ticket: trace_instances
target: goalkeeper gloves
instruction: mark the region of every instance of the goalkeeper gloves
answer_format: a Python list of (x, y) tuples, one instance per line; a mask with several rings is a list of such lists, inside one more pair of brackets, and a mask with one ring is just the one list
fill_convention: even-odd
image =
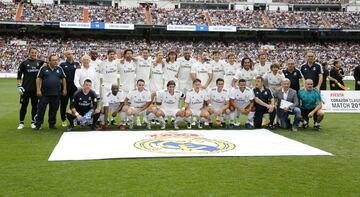
[(17, 86), (17, 90), (20, 95), (23, 95), (25, 91), (25, 90), (19, 83)]

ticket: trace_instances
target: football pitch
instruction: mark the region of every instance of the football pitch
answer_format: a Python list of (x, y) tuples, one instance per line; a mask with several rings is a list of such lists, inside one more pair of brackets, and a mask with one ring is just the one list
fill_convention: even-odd
[[(340, 113), (327, 113), (322, 124), (322, 130), (318, 132), (310, 129), (294, 133), (287, 130), (278, 129), (273, 132), (334, 154), (334, 156), (296, 156), (274, 157), (219, 157), (144, 159), (124, 159), (81, 161), (48, 162), (49, 157), (54, 148), (65, 129), (61, 127), (60, 119), (57, 123), (58, 130), (48, 130), (46, 120), (41, 131), (34, 131), (29, 128), (30, 118), (30, 107), (27, 113), (25, 129), (17, 131), (19, 106), (19, 97), (16, 91), (16, 84), (15, 79), (0, 79), (0, 148), (0, 196), (328, 196), (360, 196), (360, 114)], [(353, 82), (347, 86), (354, 88)]]

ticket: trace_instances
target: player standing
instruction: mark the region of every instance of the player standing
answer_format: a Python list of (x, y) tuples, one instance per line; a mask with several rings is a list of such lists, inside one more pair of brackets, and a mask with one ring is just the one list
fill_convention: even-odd
[(225, 63), (224, 70), (224, 88), (230, 91), (233, 87), (232, 85), (232, 81), (238, 69), (239, 71), (240, 67), (236, 62), (236, 58), (235, 54), (231, 53), (230, 53), (227, 58), (229, 62)]
[(124, 54), (124, 60), (122, 60), (118, 69), (120, 73), (120, 78), (121, 90), (125, 92), (126, 94), (130, 92), (131, 90), (135, 89), (136, 68), (137, 66), (133, 58), (133, 51), (130, 49), (126, 49), (123, 54)]
[(212, 88), (217, 86), (216, 82), (219, 78), (223, 79), (225, 72), (224, 74), (225, 61), (221, 60), (220, 59), (221, 55), (220, 51), (214, 51), (213, 54), (213, 59), (210, 63), (212, 70), (212, 74), (213, 76), (211, 82), (209, 86)]
[(201, 87), (206, 90), (210, 84), (211, 80), (212, 80), (213, 76), (211, 65), (207, 62), (208, 60), (207, 53), (205, 52), (204, 51), (201, 55), (200, 59), (197, 63), (192, 66), (191, 71), (191, 75), (193, 80), (198, 79), (202, 82)]
[(66, 56), (66, 61), (61, 63), (59, 66), (62, 68), (65, 74), (66, 78), (67, 89), (67, 93), (65, 96), (61, 96), (60, 99), (60, 113), (62, 122), (62, 126), (65, 127), (67, 126), (66, 117), (66, 112), (69, 101), (70, 99), (70, 102), (74, 94), (77, 90), (77, 88), (74, 83), (74, 79), (76, 70), (80, 68), (80, 66), (79, 62), (74, 61), (74, 57), (73, 52), (74, 51), (68, 50), (64, 52), (65, 58)]
[(36, 80), (38, 72), (44, 63), (45, 62), (37, 59), (38, 49), (31, 47), (29, 50), (29, 55), (27, 59), (21, 63), (18, 69), (17, 76), (17, 90), (20, 95), (20, 102), (21, 106), (19, 114), (19, 124), (17, 129), (24, 129), (24, 122), (26, 114), (29, 101), (31, 98), (31, 108), (32, 106), (31, 114), (32, 118), (31, 119), (31, 128), (36, 128), (35, 121), (35, 116), (37, 112), (38, 98), (36, 94)]

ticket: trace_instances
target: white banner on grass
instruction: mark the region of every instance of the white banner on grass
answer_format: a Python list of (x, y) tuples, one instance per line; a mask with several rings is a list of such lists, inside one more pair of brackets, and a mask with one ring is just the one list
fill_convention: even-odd
[(360, 92), (358, 91), (320, 91), (323, 102), (323, 110), (326, 112), (360, 112)]
[(98, 132), (100, 131), (89, 132), (67, 132), (63, 134), (59, 142), (50, 156), (49, 161), (72, 160), (87, 160), (100, 159), (123, 158), (141, 158), (164, 157), (185, 157), (208, 156), (276, 156), (299, 155), (332, 155), (332, 154), (296, 141), (287, 138), (264, 129), (257, 130), (213, 130), (209, 131), (201, 130), (169, 131), (132, 131), (126, 132), (116, 131)]

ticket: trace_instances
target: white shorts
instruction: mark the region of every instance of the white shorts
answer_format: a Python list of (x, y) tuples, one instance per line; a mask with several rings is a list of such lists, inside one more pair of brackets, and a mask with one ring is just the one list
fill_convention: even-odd
[(164, 108), (160, 108), (160, 109), (163, 113), (164, 111), (165, 117), (176, 117), (176, 113), (180, 110), (165, 110)]
[(190, 110), (192, 114), (192, 116), (196, 116), (200, 117), (201, 111), (202, 110), (198, 110), (190, 109)]
[[(138, 116), (142, 115), (145, 116), (146, 115), (146, 111), (148, 110), (144, 110), (144, 111), (139, 112), (141, 113), (135, 114)], [(129, 107), (129, 110), (133, 110), (131, 111), (140, 109), (142, 108), (133, 107)]]

